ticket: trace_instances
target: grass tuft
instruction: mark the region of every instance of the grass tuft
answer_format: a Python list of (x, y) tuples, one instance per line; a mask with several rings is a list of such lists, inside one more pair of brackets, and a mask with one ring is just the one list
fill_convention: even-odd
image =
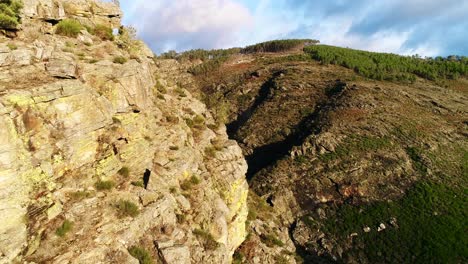
[(126, 178), (129, 177), (130, 173), (130, 169), (129, 168), (124, 166), (124, 167), (121, 168), (118, 172), (118, 174)]
[(62, 224), (56, 231), (56, 235), (60, 237), (64, 237), (73, 227), (73, 223), (71, 221), (67, 220), (65, 220)]
[(122, 56), (116, 56), (115, 58), (114, 56), (113, 62), (117, 64), (124, 64), (128, 61), (127, 58), (126, 58)]
[(129, 254), (138, 260), (140, 264), (152, 264), (154, 263), (149, 252), (145, 249), (137, 246), (133, 246), (129, 248), (128, 249)]
[(192, 233), (203, 240), (203, 245), (206, 250), (214, 250), (218, 248), (219, 244), (213, 237), (209, 232), (201, 229), (195, 229)]
[(57, 25), (55, 33), (61, 35), (69, 37), (77, 37), (80, 32), (83, 28), (79, 21), (72, 19), (65, 19), (61, 21), (57, 24)]
[(182, 182), (180, 186), (182, 190), (186, 191), (191, 189), (192, 187), (201, 183), (201, 180), (197, 177), (194, 175)]
[(128, 216), (133, 217), (137, 216), (139, 213), (139, 209), (137, 205), (130, 201), (126, 200), (119, 200), (115, 205), (117, 209), (119, 217), (124, 217)]
[(113, 188), (115, 185), (116, 184), (112, 181), (105, 181), (99, 180), (95, 185), (96, 189), (99, 191), (109, 190)]

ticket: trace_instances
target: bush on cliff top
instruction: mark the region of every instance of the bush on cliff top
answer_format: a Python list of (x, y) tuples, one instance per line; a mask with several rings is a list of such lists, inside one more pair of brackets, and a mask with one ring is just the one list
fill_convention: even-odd
[(16, 29), (20, 22), (20, 18), (19, 14), (21, 9), (23, 5), (20, 1), (16, 0), (0, 0), (0, 29), (12, 30)]

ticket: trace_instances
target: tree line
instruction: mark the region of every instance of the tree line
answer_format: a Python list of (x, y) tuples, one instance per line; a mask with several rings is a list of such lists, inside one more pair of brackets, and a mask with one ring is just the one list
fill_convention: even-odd
[(417, 55), (413, 56), (402, 56), (394, 54), (363, 51), (324, 45), (307, 46), (304, 50), (313, 59), (319, 61), (323, 64), (333, 64), (342, 66), (353, 70), (357, 73), (368, 78), (379, 80), (398, 81), (415, 81), (416, 76), (434, 81), (440, 79), (457, 79), (460, 77), (467, 77), (468, 73), (468, 58), (463, 56), (456, 56), (429, 58), (421, 58)]

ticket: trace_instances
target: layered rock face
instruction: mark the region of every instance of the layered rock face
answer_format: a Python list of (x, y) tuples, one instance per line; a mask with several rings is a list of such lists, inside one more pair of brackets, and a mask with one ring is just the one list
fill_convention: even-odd
[[(164, 74), (164, 66), (153, 60), (152, 54), (144, 44), (132, 40), (132, 48), (119, 48), (116, 41), (104, 41), (83, 31), (77, 38), (68, 38), (52, 34), (56, 22), (69, 17), (75, 18), (87, 25), (105, 24), (114, 28), (120, 26), (121, 12), (116, 5), (92, 0), (66, 1), (25, 0), (22, 29), (14, 39), (0, 38), (0, 223), (0, 263), (24, 262), (37, 263), (139, 263), (129, 254), (128, 247), (140, 247), (159, 263), (229, 263), (235, 250), (246, 237), (247, 199), (248, 188), (245, 178), (247, 166), (239, 146), (227, 137), (224, 126), (217, 125), (204, 105)], [(64, 222), (71, 223), (69, 232), (63, 235), (55, 230), (65, 227)], [(125, 63), (114, 63), (116, 57), (127, 58)]]

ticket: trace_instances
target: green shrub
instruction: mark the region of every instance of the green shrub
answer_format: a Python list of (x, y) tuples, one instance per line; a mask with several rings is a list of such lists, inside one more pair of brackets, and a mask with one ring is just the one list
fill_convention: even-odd
[(133, 181), (130, 183), (134, 186), (144, 188), (144, 182), (141, 180), (137, 181)]
[(59, 228), (55, 232), (57, 236), (64, 237), (73, 227), (73, 223), (71, 221), (67, 220), (65, 220)]
[(246, 53), (246, 54), (250, 53), (269, 52), (282, 52), (291, 50), (302, 46), (306, 44), (306, 43), (315, 44), (319, 42), (318, 40), (304, 39), (288, 39), (284, 40), (276, 40), (260, 43), (254, 45), (248, 46), (241, 50), (241, 53)]
[(116, 184), (112, 181), (103, 181), (99, 180), (95, 185), (96, 189), (100, 191), (107, 190), (108, 190), (112, 189), (115, 185)]
[(20, 23), (20, 11), (23, 6), (23, 5), (20, 1), (14, 0), (1, 0), (0, 3), (0, 29), (11, 30), (15, 30)]
[(125, 166), (121, 168), (118, 172), (118, 174), (126, 178), (129, 177), (130, 173), (130, 171), (128, 167)]
[(239, 251), (236, 251), (233, 256), (233, 260), (232, 263), (235, 264), (240, 264), (244, 263), (244, 259), (245, 257), (243, 253)]
[(181, 184), (181, 189), (185, 191), (190, 190), (192, 187), (201, 183), (201, 180), (197, 177), (193, 175), (188, 179), (184, 180)]
[(69, 195), (72, 200), (78, 201), (91, 197), (92, 194), (90, 192), (84, 191), (76, 191), (78, 192), (74, 192)]
[(186, 118), (185, 120), (186, 124), (189, 128), (193, 128), (195, 124), (194, 123), (192, 119)]
[(186, 220), (186, 215), (184, 214), (176, 214), (177, 222), (179, 224), (183, 224)]
[(155, 87), (160, 93), (165, 94), (167, 93), (167, 89), (163, 86), (159, 80), (156, 80), (156, 84)]
[(184, 89), (179, 86), (177, 86), (177, 87), (174, 91), (181, 97), (187, 97), (187, 96)]
[(268, 234), (264, 235), (260, 235), (262, 236), (260, 237), (263, 243), (264, 243), (269, 247), (277, 246), (281, 247), (284, 246), (284, 243), (274, 235)]
[(202, 239), (204, 248), (208, 250), (214, 250), (218, 248), (219, 244), (213, 237), (209, 232), (201, 229), (195, 229), (194, 231), (193, 229), (193, 234)]
[(116, 56), (115, 58), (114, 56), (113, 62), (119, 64), (123, 64), (127, 62), (127, 58), (126, 58), (122, 56)]
[(7, 47), (11, 50), (15, 50), (19, 48), (14, 44), (10, 43), (8, 45), (7, 43)]
[(136, 29), (132, 27), (120, 27), (119, 30), (119, 35), (116, 41), (117, 45), (121, 48), (126, 50), (131, 53), (133, 53), (138, 52), (141, 48), (141, 42), (137, 40), (136, 39)]
[(200, 124), (204, 124), (205, 120), (205, 118), (203, 116), (199, 115), (198, 114), (195, 118), (194, 116), (194, 120), (193, 118), (194, 123), (199, 125)]
[(126, 200), (119, 200), (116, 205), (119, 217), (123, 217), (128, 216), (134, 217), (138, 215), (139, 213), (139, 209), (137, 205), (130, 201)]
[(205, 156), (212, 158), (214, 158), (217, 150), (216, 149), (215, 147), (211, 146), (207, 147), (205, 149)]
[(129, 248), (128, 249), (129, 254), (138, 260), (140, 264), (152, 264), (154, 263), (149, 252), (143, 248), (137, 246), (133, 246)]
[(83, 28), (79, 21), (72, 19), (65, 19), (61, 21), (57, 24), (57, 25), (55, 33), (61, 35), (69, 37), (77, 37), (80, 32)]
[(109, 27), (101, 24), (97, 24), (93, 31), (93, 34), (100, 38), (100, 39), (105, 41), (108, 40), (113, 41), (114, 39), (113, 31), (112, 28)]
[(252, 208), (249, 208), (247, 219), (249, 221), (253, 221), (257, 219), (258, 214), (256, 210)]

